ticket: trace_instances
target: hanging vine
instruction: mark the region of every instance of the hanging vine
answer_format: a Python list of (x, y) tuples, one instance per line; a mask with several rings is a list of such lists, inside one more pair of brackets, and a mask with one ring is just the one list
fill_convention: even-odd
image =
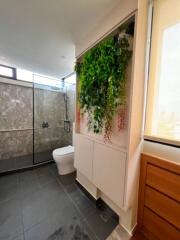
[(101, 133), (103, 128), (105, 133), (105, 140), (110, 140), (111, 136), (112, 128), (112, 120), (115, 114), (118, 110), (118, 129), (121, 130), (126, 126), (122, 122), (125, 118), (126, 94), (126, 70), (130, 59), (133, 52), (129, 50), (129, 46), (128, 39), (125, 37), (119, 38), (119, 35), (113, 37), (109, 37), (87, 52), (83, 57), (81, 62), (77, 62), (75, 68), (79, 82), (78, 89), (79, 101), (82, 112), (86, 112), (88, 115), (88, 126), (89, 130), (93, 130), (94, 133)]

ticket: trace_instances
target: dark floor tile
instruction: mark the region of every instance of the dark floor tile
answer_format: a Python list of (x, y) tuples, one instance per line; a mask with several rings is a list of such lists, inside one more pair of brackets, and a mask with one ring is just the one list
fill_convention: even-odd
[(39, 168), (38, 168), (35, 170), (37, 175), (40, 176), (48, 175), (52, 175), (52, 172), (51, 165), (45, 165), (47, 166), (43, 166)]
[(12, 198), (12, 199), (7, 201), (0, 204), (0, 239), (5, 239), (9, 240), (14, 238), (23, 233), (23, 227), (21, 211), (21, 205), (20, 200), (16, 198)]
[(25, 231), (31, 228), (35, 225), (39, 223), (48, 217), (47, 216), (47, 215), (45, 203), (41, 201), (39, 201), (35, 203), (27, 206), (25, 207), (23, 207), (23, 221), (24, 229)]
[(111, 218), (107, 221), (104, 221), (100, 216), (98, 213), (99, 212), (94, 212), (86, 218), (87, 223), (89, 226), (98, 237), (99, 239), (104, 240), (110, 235), (113, 230), (117, 225), (118, 223)]
[(33, 164), (33, 155), (27, 155), (25, 156), (21, 156), (16, 158), (15, 161), (15, 167), (16, 169), (20, 169), (24, 167), (32, 166)]
[(53, 234), (55, 231), (55, 226), (54, 226), (51, 224), (49, 219), (46, 219), (46, 220), (36, 225), (27, 231), (25, 231), (25, 240), (56, 240), (56, 235), (54, 234), (53, 236)]
[(4, 201), (6, 201), (12, 198), (13, 198), (13, 197), (18, 195), (19, 191), (18, 185), (13, 185), (15, 186), (10, 186), (5, 188), (1, 188), (0, 191), (0, 203)]
[(54, 227), (55, 225), (55, 232), (58, 240), (59, 239), (68, 239), (66, 240), (75, 239), (96, 239), (93, 233), (92, 233), (90, 229), (83, 220), (82, 217), (77, 209), (72, 203), (73, 202), (68, 202), (70, 203), (65, 205), (61, 211), (55, 213), (51, 218), (51, 223)]
[(1, 159), (0, 162), (0, 172), (4, 172), (9, 171), (15, 169), (15, 158), (11, 158), (13, 159)]
[(32, 194), (34, 192), (38, 191), (40, 189), (40, 185), (37, 175), (35, 171), (31, 170), (32, 171), (26, 171), (22, 173), (19, 174), (19, 184), (20, 190), (22, 197), (28, 196)]
[(48, 152), (44, 152), (36, 153), (34, 155), (34, 161), (37, 165), (37, 163), (41, 163), (47, 161), (49, 161), (53, 159), (52, 155), (52, 151), (46, 151)]
[(50, 167), (52, 166), (49, 165), (36, 169), (36, 173), (38, 177), (38, 180), (41, 186), (42, 186), (52, 181), (56, 178), (52, 171)]
[(65, 188), (67, 193), (75, 200), (76, 199), (77, 201), (80, 197), (81, 200), (81, 198), (85, 199), (84, 198), (86, 199), (94, 205), (94, 203), (86, 194), (76, 183), (74, 183), (72, 184), (65, 187), (67, 188)]
[[(64, 176), (58, 176), (55, 164), (34, 170), (25, 172), (15, 175), (10, 175), (6, 177), (0, 178), (0, 196), (2, 196), (3, 200), (0, 204), (0, 239), (15, 240), (32, 240), (56, 240), (60, 239), (63, 240), (80, 239), (95, 240), (93, 239), (103, 240), (109, 235), (116, 225), (111, 210), (101, 209), (97, 209), (95, 205), (75, 183), (75, 173)], [(10, 196), (11, 200), (6, 201)], [(25, 233), (23, 237), (23, 229)]]
[[(43, 211), (48, 215), (41, 221), (39, 220), (38, 224), (33, 225), (32, 227), (27, 230), (26, 228), (25, 230), (25, 238), (26, 240), (33, 239), (43, 240), (48, 239), (56, 239), (56, 234), (54, 234), (57, 230), (61, 226), (68, 223), (74, 216), (78, 217), (78, 212), (74, 206), (73, 206), (71, 201), (68, 198), (65, 193), (60, 192), (58, 193), (53, 193), (57, 196), (54, 196), (55, 205), (53, 205), (50, 198), (48, 199), (50, 204), (46, 206), (48, 207)], [(33, 213), (33, 217), (37, 214)], [(38, 218), (38, 213), (37, 216)]]
[(35, 225), (39, 223), (44, 219), (47, 218), (47, 205), (45, 196), (41, 190), (40, 187), (38, 190), (31, 193), (32, 194), (25, 195), (22, 198), (22, 211), (23, 219), (24, 229), (27, 230), (31, 228)]
[(58, 240), (68, 240), (72, 239), (87, 240), (94, 240), (98, 239), (96, 237), (91, 231), (85, 223), (86, 222), (84, 222), (77, 218), (72, 218), (68, 223), (61, 226), (55, 231)]
[(28, 195), (26, 194), (21, 197), (22, 201), (22, 207), (24, 208), (30, 205), (35, 204), (37, 204), (35, 203), (43, 200), (42, 196), (42, 192), (40, 187), (37, 191), (35, 191)]
[(40, 176), (38, 176), (38, 179), (40, 186), (43, 186), (53, 181), (54, 181), (55, 178), (54, 177), (51, 173), (48, 173)]
[(61, 223), (65, 224), (69, 222), (70, 221), (75, 218), (79, 218), (79, 219), (83, 220), (82, 216), (78, 209), (76, 207), (72, 202), (71, 200), (68, 200), (65, 205), (63, 205), (62, 204), (61, 209), (58, 213), (58, 210), (54, 215), (53, 217), (52, 215), (52, 223), (55, 224), (56, 227), (58, 227), (62, 224)]
[(19, 192), (18, 175), (16, 174), (12, 174), (14, 175), (9, 175), (1, 177), (0, 178), (0, 203), (7, 200), (11, 199), (13, 197), (18, 195), (19, 193)]
[(91, 240), (91, 239), (96, 240), (100, 240), (94, 231), (92, 231), (92, 230), (87, 223), (87, 221), (85, 220), (83, 220), (83, 224), (87, 232), (90, 239)]
[(48, 188), (43, 188), (29, 196), (24, 198), (22, 201), (23, 215), (23, 221), (25, 230), (29, 229), (30, 228), (39, 223), (45, 219), (50, 218), (57, 212), (59, 212), (62, 208), (68, 204), (69, 200), (67, 196), (64, 192), (60, 190), (58, 182), (56, 186), (56, 184), (51, 184), (54, 182), (50, 182), (52, 183), (48, 184)]
[(51, 194), (55, 192), (63, 191), (63, 189), (62, 185), (58, 183), (59, 182), (54, 179), (51, 180), (51, 181), (45, 184), (41, 187), (41, 191), (47, 194), (47, 195)]
[(110, 208), (109, 208), (107, 204), (100, 199), (96, 202), (97, 207), (96, 210), (97, 212), (100, 216), (104, 222), (108, 222), (110, 218), (111, 219), (112, 219), (118, 223), (119, 222), (119, 218), (117, 214)]
[(13, 185), (18, 183), (18, 174), (10, 174), (12, 175), (0, 176), (0, 188), (3, 187), (5, 187), (13, 184)]
[(58, 173), (57, 167), (55, 161), (54, 163), (50, 165), (50, 168), (52, 172), (57, 173)]
[(31, 182), (21, 182), (20, 185), (20, 193), (22, 197), (23, 198), (27, 196), (27, 197), (34, 193), (35, 192), (39, 191), (40, 189), (40, 185), (38, 181), (35, 181)]
[(55, 177), (59, 177), (59, 175), (56, 164), (55, 163), (50, 165), (50, 170)]
[(59, 175), (58, 178), (61, 183), (62, 183), (64, 187), (66, 187), (73, 184), (74, 182), (75, 184), (75, 180), (76, 174), (74, 171), (73, 173), (71, 173), (67, 175)]
[[(66, 213), (67, 215), (70, 208), (71, 210), (72, 203), (68, 197), (64, 192), (56, 192), (52, 194), (51, 195), (51, 196), (44, 198), (44, 200), (46, 207), (46, 213), (47, 213), (49, 218), (51, 219), (54, 215), (54, 214), (63, 212), (64, 207), (65, 208), (67, 209), (67, 213)], [(63, 215), (61, 214), (60, 215), (63, 219)]]
[(71, 184), (73, 185), (69, 185), (66, 189), (67, 189), (67, 192), (70, 197), (79, 209), (81, 213), (84, 217), (85, 218), (97, 210), (96, 209), (95, 203), (92, 202), (83, 192), (76, 184)]
[(12, 239), (13, 240), (24, 240), (24, 235), (22, 235), (24, 234), (20, 235)]
[(21, 183), (21, 181), (24, 182), (30, 182), (38, 180), (37, 179), (37, 175), (35, 170), (28, 170), (30, 171), (25, 171), (19, 174), (19, 179)]

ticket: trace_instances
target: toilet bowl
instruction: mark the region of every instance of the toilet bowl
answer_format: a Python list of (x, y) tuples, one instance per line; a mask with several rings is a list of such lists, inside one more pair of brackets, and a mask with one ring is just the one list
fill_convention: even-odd
[(67, 146), (65, 147), (59, 148), (54, 150), (53, 153), (53, 158), (56, 163), (58, 169), (58, 173), (61, 175), (63, 175), (71, 173), (75, 171), (74, 164), (74, 147), (72, 146)]

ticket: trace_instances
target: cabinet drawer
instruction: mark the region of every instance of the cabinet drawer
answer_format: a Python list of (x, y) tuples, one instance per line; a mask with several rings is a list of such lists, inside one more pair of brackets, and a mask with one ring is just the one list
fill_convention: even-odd
[(147, 186), (145, 190), (145, 206), (146, 206), (154, 212), (175, 226), (175, 227), (180, 228), (180, 205), (175, 201), (155, 190)]
[(124, 192), (125, 176), (125, 168), (126, 154), (122, 152), (98, 143), (94, 143), (94, 156), (93, 167), (94, 171), (93, 180), (95, 185), (103, 192), (115, 203), (120, 207), (123, 207)]
[(147, 174), (146, 183), (154, 188), (178, 201), (180, 201), (180, 176), (179, 176), (176, 174), (160, 168), (159, 167), (148, 164), (147, 167)]
[(93, 148), (94, 142), (79, 134), (76, 134), (75, 139), (75, 158), (74, 160), (75, 168), (79, 171), (86, 177), (91, 181), (92, 181), (92, 175), (93, 167), (92, 169), (93, 159)]
[[(145, 233), (147, 229), (150, 233), (152, 233), (155, 238), (163, 240), (179, 240), (180, 238), (180, 234), (178, 230), (170, 224), (155, 214), (150, 210), (145, 207), (144, 209), (143, 220), (143, 229)], [(151, 239), (150, 237), (149, 239)]]

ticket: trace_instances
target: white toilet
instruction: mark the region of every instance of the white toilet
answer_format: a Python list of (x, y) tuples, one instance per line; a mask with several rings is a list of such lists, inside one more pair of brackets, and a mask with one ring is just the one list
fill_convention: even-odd
[[(54, 150), (52, 154), (53, 156), (53, 158), (56, 163), (58, 169), (58, 173), (61, 175), (65, 175), (71, 173), (75, 171), (74, 164), (74, 148), (75, 147), (70, 145), (65, 147), (59, 148)], [(75, 125), (73, 122), (73, 140), (72, 138), (73, 146), (74, 144), (74, 139), (75, 133), (74, 135), (75, 129)]]
[(71, 173), (75, 171), (74, 164), (74, 147), (70, 145), (71, 146), (68, 146), (56, 149), (53, 152), (53, 158), (56, 163), (58, 169), (58, 173), (61, 175), (65, 175)]

